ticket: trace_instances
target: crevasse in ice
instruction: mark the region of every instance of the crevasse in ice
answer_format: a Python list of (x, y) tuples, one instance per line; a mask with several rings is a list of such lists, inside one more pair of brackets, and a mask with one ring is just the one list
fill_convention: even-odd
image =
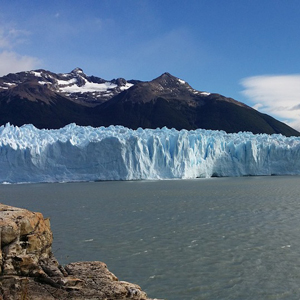
[(281, 135), (269, 135), (263, 134), (257, 135), (247, 132), (228, 134), (222, 131), (214, 131), (198, 129), (193, 131), (169, 129), (141, 129), (133, 130), (119, 126), (115, 126), (95, 128), (79, 126), (72, 124), (57, 130), (40, 130), (31, 125), (26, 125), (18, 127), (8, 124), (0, 127), (0, 182), (53, 182), (76, 181), (113, 180), (166, 179), (179, 178), (205, 178), (217, 176), (272, 175), (300, 174), (300, 139), (295, 137), (288, 138)]

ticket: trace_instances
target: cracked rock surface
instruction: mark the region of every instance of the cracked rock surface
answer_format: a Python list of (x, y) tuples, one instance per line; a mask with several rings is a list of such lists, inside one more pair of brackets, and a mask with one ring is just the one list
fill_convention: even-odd
[(138, 300), (150, 300), (138, 285), (118, 280), (118, 278), (108, 270), (106, 264), (98, 261), (90, 262), (80, 262), (72, 263), (63, 267), (58, 262), (53, 255), (51, 248), (53, 238), (49, 220), (44, 218), (42, 214), (29, 211), (25, 209), (8, 206), (0, 203), (0, 238), (1, 242), (0, 261), (1, 265), (0, 276), (0, 300), (26, 299), (35, 299), (52, 300), (56, 299), (97, 300), (131, 299)]

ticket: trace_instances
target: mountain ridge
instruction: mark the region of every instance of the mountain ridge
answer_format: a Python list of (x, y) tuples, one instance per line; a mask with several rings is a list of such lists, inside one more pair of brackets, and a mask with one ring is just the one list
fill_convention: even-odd
[(243, 103), (216, 93), (195, 90), (185, 81), (166, 72), (151, 81), (129, 80), (122, 78), (107, 80), (99, 77), (86, 75), (81, 68), (75, 68), (69, 73), (55, 73), (41, 69), (7, 75), (0, 78), (0, 125), (8, 123), (20, 126), (29, 122), (39, 128), (59, 128), (71, 123), (82, 125), (98, 126), (121, 125), (134, 129), (139, 127), (146, 128), (168, 127), (170, 128), (191, 130), (199, 128), (217, 130), (222, 130), (229, 132), (250, 131), (254, 133), (265, 133), (269, 134), (278, 133), (288, 136), (294, 135), (299, 137), (300, 133), (287, 125), (267, 115), (261, 113)]

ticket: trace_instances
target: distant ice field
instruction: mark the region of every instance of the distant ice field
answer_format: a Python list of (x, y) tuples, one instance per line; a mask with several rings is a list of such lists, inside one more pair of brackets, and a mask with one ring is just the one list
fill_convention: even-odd
[(296, 137), (287, 137), (280, 135), (254, 134), (247, 132), (228, 134), (222, 131), (215, 131), (199, 129), (192, 131), (163, 128), (159, 129), (140, 129), (134, 130), (119, 126), (102, 127), (96, 128), (79, 126), (72, 124), (57, 130), (40, 130), (31, 125), (26, 125), (19, 127), (8, 124), (0, 127), (0, 183), (47, 182), (57, 182), (113, 180), (181, 179), (265, 175), (295, 175), (300, 174), (300, 139)]

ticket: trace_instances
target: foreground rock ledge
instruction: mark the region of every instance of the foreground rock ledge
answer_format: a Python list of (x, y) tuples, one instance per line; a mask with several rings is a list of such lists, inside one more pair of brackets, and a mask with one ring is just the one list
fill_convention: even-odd
[(123, 299), (150, 300), (138, 285), (118, 280), (116, 276), (109, 271), (104, 263), (98, 261), (92, 262), (80, 262), (72, 263), (63, 267), (58, 262), (53, 255), (51, 248), (53, 238), (49, 220), (44, 218), (42, 214), (33, 212), (23, 209), (0, 204), (0, 237), (1, 243), (0, 260), (1, 264), (0, 277), (0, 300), (26, 299), (41, 299), (45, 300), (62, 299), (75, 299), (79, 300), (98, 299), (108, 300)]

